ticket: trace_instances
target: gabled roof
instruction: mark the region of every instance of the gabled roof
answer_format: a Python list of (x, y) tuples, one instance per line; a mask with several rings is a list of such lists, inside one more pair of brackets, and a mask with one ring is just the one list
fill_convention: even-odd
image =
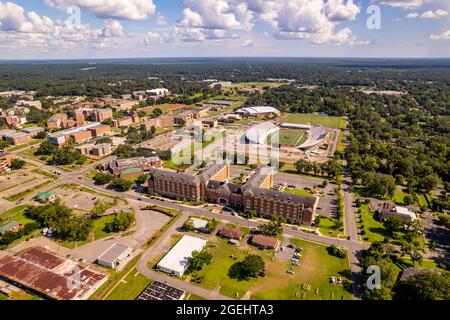
[(149, 174), (154, 178), (159, 179), (163, 179), (172, 180), (180, 182), (188, 183), (196, 185), (200, 183), (200, 180), (198, 176), (195, 176), (188, 174), (173, 172), (166, 170), (154, 169), (154, 168), (149, 170)]

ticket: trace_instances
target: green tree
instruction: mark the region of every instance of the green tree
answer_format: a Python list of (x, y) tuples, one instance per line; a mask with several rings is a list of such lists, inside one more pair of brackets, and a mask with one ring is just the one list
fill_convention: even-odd
[(109, 189), (112, 189), (119, 192), (125, 192), (131, 189), (134, 183), (132, 181), (124, 179), (114, 176), (111, 181), (111, 182), (108, 186)]
[(255, 255), (247, 255), (243, 261), (234, 264), (229, 268), (228, 276), (233, 279), (242, 280), (248, 280), (252, 277), (257, 277), (261, 271), (265, 270), (265, 263), (262, 257)]
[(268, 236), (276, 236), (282, 234), (283, 230), (282, 225), (278, 220), (273, 220), (275, 221), (270, 221), (269, 223), (258, 226), (258, 232), (263, 235)]
[(35, 153), (35, 155), (50, 155), (58, 149), (57, 146), (54, 145), (47, 141), (43, 141), (40, 145), (38, 149)]
[(116, 214), (115, 215), (113, 221), (110, 222), (106, 224), (104, 230), (109, 233), (114, 232), (121, 232), (127, 230), (135, 221), (135, 216), (134, 212), (121, 212)]
[(113, 179), (113, 175), (112, 175), (108, 173), (98, 172), (100, 173), (96, 173), (96, 174), (93, 179), (94, 179), (95, 183), (95, 184), (100, 185), (104, 185), (108, 183)]
[(432, 270), (426, 270), (415, 274), (405, 281), (400, 283), (396, 289), (395, 299), (406, 300), (450, 300), (450, 276), (448, 272), (444, 271), (440, 272)]
[(23, 168), (26, 164), (26, 162), (25, 161), (21, 159), (16, 158), (11, 161), (11, 168), (15, 170), (18, 170)]
[(141, 185), (146, 183), (149, 178), (149, 175), (147, 174), (143, 174), (141, 175), (135, 180), (135, 184), (138, 186), (142, 186)]
[(210, 264), (213, 257), (211, 253), (205, 250), (201, 251), (202, 252), (195, 251), (192, 253), (192, 257), (189, 261), (189, 265), (187, 271), (188, 274), (193, 272), (202, 270), (204, 265), (208, 265)]
[(188, 220), (184, 222), (183, 227), (182, 225), (183, 230), (188, 231), (194, 231), (195, 229), (193, 221), (190, 219), (188, 219)]

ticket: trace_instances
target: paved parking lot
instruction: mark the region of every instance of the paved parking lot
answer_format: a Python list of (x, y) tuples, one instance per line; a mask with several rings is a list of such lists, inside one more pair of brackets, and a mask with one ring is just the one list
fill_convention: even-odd
[(25, 190), (34, 188), (34, 187), (44, 183), (53, 180), (49, 178), (32, 171), (32, 168), (26, 168), (19, 171), (12, 172), (5, 175), (0, 175), (0, 193), (1, 197), (7, 197), (15, 195)]
[(91, 193), (86, 191), (82, 191), (80, 186), (61, 186), (52, 190), (62, 201), (63, 204), (72, 209), (77, 213), (84, 213), (89, 212), (95, 207), (96, 203), (100, 202), (106, 205), (113, 205), (118, 210), (124, 210), (128, 208), (128, 207), (124, 201), (120, 201), (116, 203), (113, 198), (107, 196), (103, 196), (96, 193)]

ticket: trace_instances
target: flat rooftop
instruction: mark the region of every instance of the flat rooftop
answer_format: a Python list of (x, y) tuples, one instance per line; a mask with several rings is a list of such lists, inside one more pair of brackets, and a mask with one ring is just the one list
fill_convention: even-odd
[(183, 274), (187, 267), (194, 251), (202, 251), (208, 240), (206, 240), (196, 237), (185, 235), (177, 243), (164, 257), (158, 264), (158, 268), (162, 268), (174, 271)]
[[(87, 264), (83, 264), (61, 257), (50, 251), (42, 247), (34, 247), (16, 256), (11, 255), (7, 255), (0, 259), (0, 278), (19, 284), (22, 286), (35, 291), (51, 299), (60, 300), (85, 300), (100, 286), (106, 281), (108, 275)], [(74, 277), (75, 274), (79, 275)]]

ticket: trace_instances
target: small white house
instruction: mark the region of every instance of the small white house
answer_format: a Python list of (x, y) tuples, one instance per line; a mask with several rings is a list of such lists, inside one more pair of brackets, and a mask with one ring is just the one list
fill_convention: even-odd
[(208, 223), (210, 223), (206, 220), (197, 218), (192, 218), (190, 219), (192, 222), (195, 230), (197, 230), (201, 232), (208, 232)]
[(132, 248), (120, 243), (116, 242), (103, 253), (98, 257), (97, 262), (100, 265), (115, 269), (130, 257), (132, 252)]

